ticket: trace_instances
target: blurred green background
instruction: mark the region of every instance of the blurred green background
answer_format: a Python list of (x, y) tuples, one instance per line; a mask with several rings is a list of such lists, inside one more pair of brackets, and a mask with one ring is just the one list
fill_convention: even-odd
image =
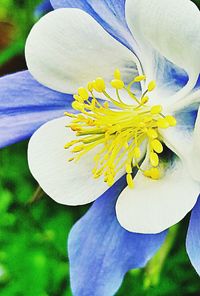
[[(46, 196), (42, 195), (41, 199), (33, 202), (35, 192), (37, 185), (30, 174), (28, 169), (26, 156), (27, 141), (7, 148), (0, 151), (0, 295), (7, 296), (71, 296), (69, 281), (69, 269), (66, 251), (66, 241), (70, 228), (86, 211), (86, 207), (68, 207), (59, 205)], [(200, 283), (199, 278), (189, 262), (185, 250), (185, 238), (188, 221), (187, 217), (179, 226), (172, 229), (172, 237), (168, 237), (168, 243), (144, 269), (132, 271), (128, 273), (117, 296), (164, 296), (174, 295), (179, 296), (200, 295)], [(33, 0), (0, 0), (0, 75), (15, 72), (26, 68), (23, 53), (24, 43), (31, 26), (38, 20), (34, 13), (36, 6), (41, 1)], [(200, 1), (194, 2), (200, 7)], [(176, 232), (175, 240), (172, 238)]]

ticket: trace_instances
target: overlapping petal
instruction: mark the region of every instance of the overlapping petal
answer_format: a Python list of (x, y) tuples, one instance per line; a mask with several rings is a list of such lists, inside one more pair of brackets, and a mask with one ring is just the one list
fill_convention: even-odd
[[(180, 74), (186, 81), (185, 75), (181, 73), (182, 69), (188, 73), (189, 80), (186, 87), (181, 89), (179, 93), (173, 99), (177, 99), (186, 94), (194, 87), (198, 78), (200, 70), (199, 54), (200, 44), (200, 35), (199, 31), (200, 21), (200, 14), (197, 7), (190, 0), (180, 0), (176, 1), (170, 0), (159, 1), (155, 0), (151, 1), (126, 0), (126, 18), (129, 26), (135, 38), (138, 42), (141, 50), (141, 58), (143, 66), (147, 76), (150, 76), (149, 79), (154, 78), (158, 78), (160, 80), (161, 69), (166, 68), (166, 63), (160, 55), (164, 56), (168, 60), (176, 66), (171, 65), (172, 69)], [(167, 75), (169, 76), (165, 83), (168, 82), (170, 87), (174, 86), (173, 82), (174, 78), (173, 75)], [(172, 103), (173, 102), (168, 98), (168, 102)], [(167, 71), (169, 74), (171, 71)], [(165, 93), (168, 96), (168, 92)]]
[[(158, 180), (153, 180), (144, 176), (139, 170), (138, 174), (135, 177), (135, 187), (133, 191), (127, 187), (120, 195), (116, 205), (117, 217), (122, 226), (129, 231), (143, 233), (157, 233), (166, 229), (180, 221), (193, 207), (197, 199), (199, 192), (199, 185), (197, 182), (193, 181), (184, 165), (179, 159), (173, 157), (170, 162), (170, 155), (167, 155), (166, 158), (160, 159), (160, 166), (163, 171), (163, 176)], [(146, 164), (144, 161), (143, 169), (146, 169)]]
[(67, 0), (51, 0), (52, 5), (55, 9), (60, 8), (78, 8), (83, 10), (89, 14), (108, 32), (114, 37), (126, 46), (132, 49), (136, 49), (136, 45), (134, 39), (129, 30), (125, 18), (125, 0), (103, 0), (99, 1), (93, 0), (73, 0), (75, 1)]
[(122, 77), (127, 81), (131, 80), (135, 71), (135, 57), (133, 53), (113, 38), (90, 16), (81, 10), (75, 9), (58, 9), (41, 18), (37, 24), (33, 28), (27, 40), (25, 53), (28, 67), (32, 75), (41, 83), (53, 89), (63, 92), (67, 92), (74, 93), (80, 85), (84, 85), (99, 76), (104, 77), (106, 81), (110, 81), (116, 68), (120, 69), (122, 73)]
[(177, 126), (167, 130), (162, 130), (161, 132), (164, 141), (169, 148), (180, 157), (185, 164), (187, 169), (189, 172), (191, 177), (200, 182), (200, 112), (196, 110), (196, 105), (194, 105), (178, 111), (176, 116), (177, 120)]
[[(29, 167), (31, 172), (42, 188), (50, 197), (60, 203), (70, 205), (79, 205), (91, 202), (99, 197), (104, 192), (108, 189), (108, 185), (104, 182), (103, 177), (94, 180), (92, 173), (92, 170), (95, 164), (93, 159), (97, 152), (95, 149), (86, 154), (77, 162), (73, 161), (68, 163), (68, 159), (72, 158), (73, 154), (68, 150), (64, 149), (64, 145), (68, 142), (75, 139), (75, 135), (70, 129), (66, 127), (70, 120), (66, 117), (64, 117), (51, 121), (44, 125), (38, 130), (35, 133), (30, 140), (28, 150), (28, 155)], [(119, 173), (118, 178), (122, 176), (123, 172)], [(101, 149), (99, 146), (97, 149)]]
[(62, 116), (65, 111), (71, 109), (72, 95), (63, 94), (53, 91), (43, 86), (34, 80), (27, 70), (25, 71), (0, 78), (0, 129), (1, 133), (0, 140), (0, 147), (3, 147), (7, 145), (12, 144), (30, 137), (36, 129), (49, 120)]
[(134, 268), (143, 267), (147, 262), (155, 253), (163, 243), (166, 235), (166, 231), (155, 235), (147, 235), (131, 233), (120, 226), (116, 218), (115, 209), (116, 200), (126, 184), (125, 178), (121, 178), (118, 182), (98, 199), (92, 206), (85, 216), (78, 221), (72, 229), (69, 236), (68, 247), (69, 252), (71, 283), (72, 291), (74, 296), (111, 296), (115, 294), (121, 284), (124, 276), (127, 271)]
[(200, 275), (200, 198), (199, 198), (192, 212), (189, 225), (186, 241), (186, 246), (187, 252), (192, 264), (199, 275)]

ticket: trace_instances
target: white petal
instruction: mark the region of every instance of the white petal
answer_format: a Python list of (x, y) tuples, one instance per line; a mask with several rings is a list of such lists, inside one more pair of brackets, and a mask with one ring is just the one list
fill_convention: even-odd
[(32, 29), (26, 43), (25, 53), (28, 67), (32, 75), (41, 83), (53, 89), (66, 93), (74, 93), (79, 86), (84, 86), (90, 81), (99, 76), (103, 77), (107, 82), (112, 79), (114, 70), (118, 68), (121, 70), (123, 78), (127, 81), (132, 80), (135, 75), (136, 67), (134, 54), (124, 46), (113, 38), (90, 16), (81, 10), (75, 9), (58, 9), (42, 17)]
[(152, 180), (144, 176), (139, 171), (135, 178), (135, 186), (132, 190), (127, 187), (121, 194), (116, 204), (117, 218), (122, 226), (129, 231), (139, 233), (158, 233), (179, 222), (193, 207), (197, 199), (199, 192), (199, 184), (193, 181), (188, 174), (183, 165), (179, 160), (170, 165), (170, 161), (167, 163), (168, 167), (163, 178), (159, 180)]
[(151, 75), (155, 76), (148, 79), (155, 78), (156, 74), (160, 67), (163, 67), (163, 61), (157, 62), (158, 54), (162, 55), (177, 66), (185, 70), (189, 76), (189, 82), (185, 88), (175, 95), (174, 100), (184, 96), (194, 87), (200, 71), (200, 61), (199, 57), (200, 43), (200, 14), (198, 9), (190, 0), (161, 0), (163, 1), (153, 0), (149, 1), (143, 0), (126, 0), (126, 14), (128, 25), (139, 44), (142, 52), (144, 69), (147, 75)]
[(200, 91), (199, 89), (195, 91), (194, 91), (190, 94), (178, 101), (174, 104), (168, 107), (168, 111), (171, 112), (175, 112), (180, 110), (186, 108), (195, 104), (198, 104), (200, 101)]
[(67, 116), (48, 122), (35, 132), (29, 143), (28, 152), (28, 159), (30, 170), (34, 177), (45, 192), (56, 201), (62, 204), (73, 205), (79, 205), (88, 203), (99, 197), (102, 193), (108, 189), (107, 184), (101, 179), (93, 179), (91, 172), (94, 166), (93, 158), (97, 151), (92, 151), (85, 155), (77, 162), (68, 162), (68, 159), (74, 155), (68, 150), (64, 150), (64, 145), (68, 142), (74, 139), (74, 133), (70, 131), (71, 130), (65, 126), (70, 122)]

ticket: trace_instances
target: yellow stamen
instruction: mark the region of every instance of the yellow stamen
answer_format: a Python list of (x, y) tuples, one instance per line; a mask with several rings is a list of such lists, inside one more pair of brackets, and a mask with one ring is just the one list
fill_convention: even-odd
[(146, 96), (141, 98), (141, 103), (142, 105), (146, 104), (149, 100), (150, 99)]
[(151, 145), (154, 151), (158, 153), (162, 153), (163, 152), (163, 148), (162, 144), (159, 140), (155, 139), (151, 142)]
[(121, 74), (119, 69), (115, 69), (114, 74), (114, 78), (118, 80), (121, 80)]
[(172, 115), (168, 115), (166, 116), (165, 117), (165, 118), (171, 127), (172, 126), (176, 126), (176, 122), (177, 124), (175, 117), (171, 116)]
[(147, 133), (148, 137), (152, 138), (153, 139), (157, 138), (158, 136), (158, 134), (156, 130), (151, 128), (149, 129), (148, 129)]
[(139, 147), (135, 147), (133, 150), (133, 157), (137, 159), (138, 157), (139, 159), (141, 155), (141, 151)]
[(146, 79), (146, 76), (145, 75), (141, 75), (134, 78), (135, 83), (136, 82), (140, 82)]
[(160, 105), (156, 105), (152, 107), (151, 110), (151, 114), (158, 114), (162, 112), (162, 106)]
[(122, 80), (118, 79), (113, 79), (111, 82), (111, 86), (116, 89), (122, 89), (124, 86), (124, 82)]
[(131, 187), (131, 189), (134, 188), (134, 182), (131, 174), (127, 174), (126, 177), (127, 183), (130, 189)]
[(87, 88), (81, 87), (78, 89), (78, 94), (83, 100), (87, 100), (89, 97), (88, 91), (85, 89)]
[(159, 118), (157, 122), (157, 126), (160, 128), (166, 129), (167, 128), (170, 126), (169, 122), (164, 118)]
[(150, 162), (153, 167), (157, 167), (159, 163), (159, 158), (157, 154), (153, 152), (151, 152), (150, 155)]
[(104, 91), (106, 87), (105, 85), (105, 81), (100, 77), (99, 77), (94, 81), (93, 82), (93, 86), (96, 91), (101, 93), (102, 92)]
[(93, 82), (88, 82), (87, 87), (88, 91), (91, 92), (93, 91), (94, 87), (93, 86)]
[[(86, 88), (80, 87), (74, 96), (74, 100), (72, 104), (73, 109), (79, 112), (74, 114), (65, 111), (66, 116), (70, 117), (72, 121), (68, 126), (75, 134), (77, 138), (64, 146), (65, 150), (72, 147), (71, 152), (75, 155), (68, 160), (78, 162), (81, 157), (95, 148), (100, 147), (94, 158), (94, 167), (91, 173), (95, 179), (100, 178), (102, 175), (104, 180), (110, 187), (114, 184), (118, 172), (124, 169), (126, 173), (126, 178), (129, 188), (134, 188), (134, 181), (132, 175), (134, 168), (139, 169), (145, 176), (156, 180), (161, 177), (159, 169), (159, 154), (163, 152), (163, 146), (160, 140), (159, 128), (168, 128), (176, 125), (176, 119), (170, 115), (164, 116), (162, 113), (162, 105), (148, 106), (149, 98), (147, 93), (153, 90), (156, 86), (155, 81), (151, 81), (148, 85), (147, 89), (140, 98), (137, 98), (130, 88), (136, 82), (140, 82), (146, 79), (145, 75), (137, 76), (131, 81), (128, 86), (124, 84), (119, 69), (115, 69), (114, 78), (111, 82), (111, 86), (115, 89), (116, 94), (113, 98), (106, 90), (106, 85), (104, 79), (99, 77), (88, 83)], [(149, 157), (149, 167), (144, 170), (140, 167), (142, 152), (144, 142), (146, 142), (150, 150)], [(119, 90), (123, 88), (127, 96), (132, 99), (133, 104), (127, 104), (120, 96)], [(104, 95), (107, 101), (103, 103), (97, 100), (93, 92), (94, 90)], [(110, 108), (111, 104), (114, 108)]]
[(151, 81), (148, 85), (148, 91), (150, 92), (154, 90), (156, 86), (156, 82), (155, 81)]
[(159, 170), (157, 169), (159, 168), (151, 168), (150, 173), (150, 177), (155, 180), (156, 180), (160, 179), (161, 175)]

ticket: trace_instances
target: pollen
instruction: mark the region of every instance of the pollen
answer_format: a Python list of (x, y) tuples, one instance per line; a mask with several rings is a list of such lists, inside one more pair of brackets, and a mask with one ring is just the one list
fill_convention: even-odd
[[(74, 100), (72, 106), (76, 113), (65, 112), (65, 115), (71, 118), (71, 122), (67, 127), (71, 129), (75, 135), (75, 139), (64, 146), (65, 149), (70, 149), (73, 156), (67, 161), (81, 161), (81, 157), (93, 150), (98, 151), (93, 158), (94, 164), (91, 174), (96, 179), (101, 178), (108, 186), (112, 186), (122, 170), (126, 173), (126, 181), (129, 188), (134, 188), (135, 184), (133, 173), (135, 169), (140, 171), (145, 177), (157, 180), (161, 178), (160, 165), (160, 155), (163, 151), (163, 147), (162, 140), (159, 134), (159, 130), (169, 128), (176, 125), (176, 119), (171, 115), (164, 115), (162, 106), (158, 105), (150, 106), (148, 93), (153, 91), (156, 86), (156, 81), (151, 81), (147, 84), (147, 88), (143, 93), (140, 98), (136, 97), (133, 91), (134, 85), (141, 82), (145, 83), (146, 75), (137, 76), (127, 85), (123, 82), (120, 70), (116, 69), (110, 84), (116, 94), (111, 96), (107, 90), (105, 81), (102, 77), (98, 77), (88, 83), (86, 87), (80, 87), (74, 96)], [(145, 155), (144, 149), (150, 151), (146, 154), (149, 160), (145, 171), (140, 165)], [(125, 95), (132, 100), (132, 104), (127, 104), (123, 98)], [(100, 92), (105, 98), (104, 102), (97, 99)], [(123, 89), (123, 96), (120, 94)]]

